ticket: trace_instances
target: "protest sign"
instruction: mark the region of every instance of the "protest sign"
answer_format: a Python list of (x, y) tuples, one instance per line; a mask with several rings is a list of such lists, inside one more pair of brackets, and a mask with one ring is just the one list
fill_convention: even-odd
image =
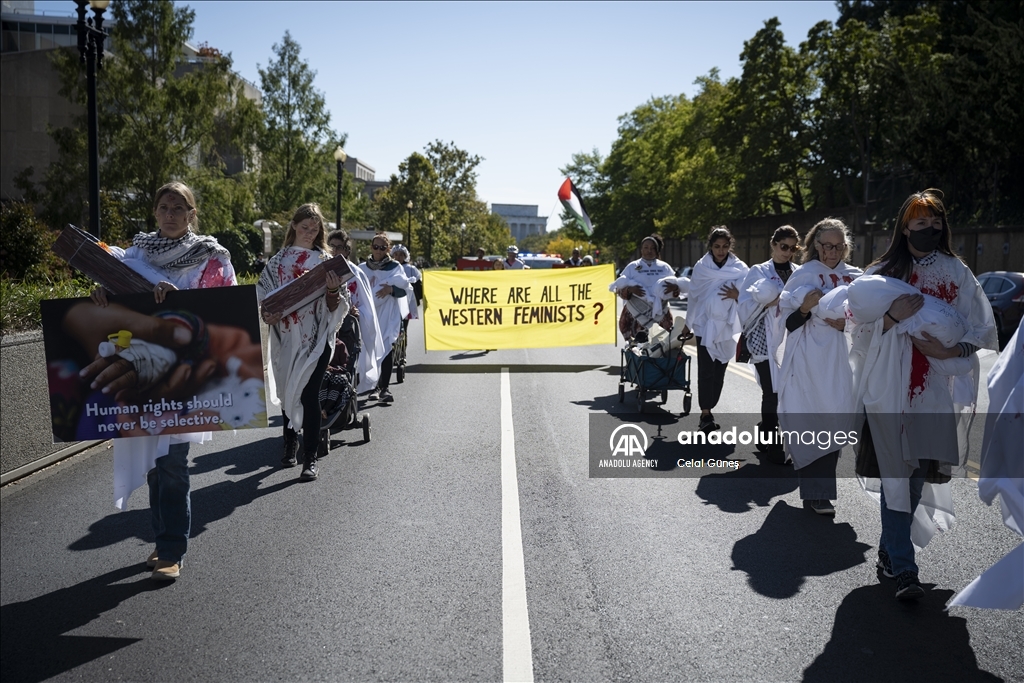
[(424, 273), (424, 325), (427, 350), (510, 349), (611, 344), (616, 343), (615, 298), (607, 288), (614, 278), (612, 266), (605, 265), (585, 268), (487, 271), (428, 271)]
[(262, 350), (255, 289), (254, 285), (168, 292), (164, 302), (157, 305), (151, 292), (107, 297), (111, 304), (102, 308), (86, 298), (41, 301), (44, 343), (54, 442), (91, 440), (267, 426)]

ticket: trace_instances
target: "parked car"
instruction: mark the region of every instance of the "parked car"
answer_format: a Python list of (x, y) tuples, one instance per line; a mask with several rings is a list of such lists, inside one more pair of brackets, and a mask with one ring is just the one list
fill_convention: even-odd
[(993, 271), (979, 275), (978, 280), (992, 307), (999, 336), (1000, 350), (1004, 346), (1019, 325), (1024, 309), (1024, 273), (1008, 271)]

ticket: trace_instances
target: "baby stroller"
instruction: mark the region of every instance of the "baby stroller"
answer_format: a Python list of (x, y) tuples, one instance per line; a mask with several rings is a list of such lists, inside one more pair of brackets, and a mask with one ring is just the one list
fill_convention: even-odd
[[(370, 442), (371, 432), (369, 415), (359, 415), (356, 387), (358, 382), (356, 368), (359, 350), (359, 334), (358, 319), (354, 316), (347, 316), (335, 339), (335, 348), (322, 382), (319, 397), (322, 414), (318, 457), (325, 457), (330, 449), (330, 435), (346, 429), (362, 428), (364, 444)], [(349, 353), (349, 348), (353, 349), (354, 353)]]
[(407, 355), (406, 357), (407, 345), (407, 333), (408, 319), (404, 319), (402, 322), (401, 330), (396, 340), (393, 345), (393, 363), (395, 370), (397, 383), (404, 383)]

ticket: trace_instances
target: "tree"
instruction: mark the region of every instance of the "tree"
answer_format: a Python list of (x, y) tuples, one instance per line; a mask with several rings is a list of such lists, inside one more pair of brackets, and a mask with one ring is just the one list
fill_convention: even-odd
[[(408, 233), (411, 226), (411, 233), (406, 235), (406, 243), (411, 249), (418, 249), (420, 254), (433, 256), (436, 248), (439, 256), (448, 257), (449, 239), (436, 226), (449, 226), (449, 217), (445, 194), (439, 185), (437, 172), (426, 156), (414, 152), (399, 165), (399, 174), (391, 176), (389, 187), (378, 195), (376, 206), (377, 227), (384, 230), (391, 230)], [(412, 201), (412, 211), (407, 207)], [(411, 254), (415, 259), (419, 254)]]
[[(231, 59), (218, 54), (188, 60), (181, 49), (192, 38), (194, 12), (165, 0), (125, 0), (112, 5), (114, 22), (109, 45), (113, 54), (105, 60), (97, 85), (98, 127), (101, 158), (101, 214), (108, 213), (104, 205), (109, 200), (120, 202), (125, 216), (133, 216), (154, 229), (152, 206), (156, 190), (171, 179), (185, 177), (191, 168), (214, 162), (217, 143), (235, 143), (246, 150), (259, 115), (251, 102), (242, 96), (241, 83), (230, 71)], [(38, 196), (44, 207), (43, 216), (52, 227), (66, 223), (87, 224), (86, 117), (83, 113), (74, 127), (50, 130), (58, 149), (58, 159), (45, 172)], [(84, 106), (86, 99), (85, 75), (74, 50), (55, 50), (51, 60), (61, 82), (61, 94)], [(111, 242), (124, 242), (142, 225), (135, 223), (103, 223), (103, 236)]]
[(263, 92), (264, 128), (260, 136), (259, 209), (263, 215), (287, 224), (293, 211), (303, 203), (315, 201), (326, 207), (333, 206), (336, 183), (336, 169), (332, 154), (337, 145), (343, 145), (347, 137), (333, 132), (323, 94), (314, 87), (313, 82), (316, 74), (300, 56), (301, 48), (286, 31), (281, 43), (273, 45), (274, 56), (265, 69), (258, 68)]
[(741, 216), (804, 210), (808, 179), (806, 166), (809, 143), (807, 127), (809, 98), (813, 89), (805, 58), (785, 43), (778, 18), (771, 18), (745, 45), (740, 57), (743, 64), (742, 75), (728, 102), (725, 120), (731, 146), (738, 151), (740, 175), (737, 188), (737, 209)]

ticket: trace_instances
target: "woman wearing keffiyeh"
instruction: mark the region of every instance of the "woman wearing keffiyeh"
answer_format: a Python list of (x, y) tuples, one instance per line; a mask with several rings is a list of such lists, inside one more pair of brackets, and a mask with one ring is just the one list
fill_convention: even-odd
[[(145, 478), (148, 482), (156, 548), (147, 560), (155, 580), (172, 580), (179, 577), (189, 539), (191, 518), (188, 454), (190, 442), (204, 443), (212, 438), (209, 432), (122, 438), (113, 440), (116, 506), (126, 509), (129, 494)], [(198, 212), (192, 191), (183, 183), (171, 182), (157, 190), (154, 206), (158, 227), (156, 232), (136, 235), (131, 248), (122, 251), (112, 247), (112, 253), (153, 283), (156, 303), (162, 303), (168, 291), (236, 285), (229, 252), (212, 237), (197, 234)], [(82, 372), (87, 379), (95, 374), (94, 386), (105, 384), (104, 391), (116, 392), (137, 381), (140, 368), (117, 354), (95, 362)], [(217, 370), (217, 362), (207, 360), (192, 368), (184, 363), (168, 372), (164, 380), (168, 392), (180, 392), (203, 385)], [(174, 341), (186, 347), (200, 335), (200, 324), (182, 320)], [(90, 296), (98, 306), (107, 306), (106, 291), (98, 287)]]
[[(289, 468), (297, 464), (298, 439), (297, 426), (302, 428), (304, 456), (300, 479), (310, 481), (318, 478), (317, 455), (321, 423), (319, 396), (320, 387), (334, 348), (335, 332), (349, 310), (349, 301), (343, 298), (340, 278), (329, 270), (326, 275), (326, 288), (323, 295), (283, 317), (262, 310), (263, 320), (270, 325), (270, 394), (274, 403), (281, 405), (284, 422), (284, 456), (280, 462)], [(317, 204), (304, 204), (297, 209), (286, 233), (282, 249), (269, 260), (257, 283), (257, 296), (261, 303), (271, 292), (301, 276), (320, 262), (331, 257), (326, 250), (325, 220)]]

